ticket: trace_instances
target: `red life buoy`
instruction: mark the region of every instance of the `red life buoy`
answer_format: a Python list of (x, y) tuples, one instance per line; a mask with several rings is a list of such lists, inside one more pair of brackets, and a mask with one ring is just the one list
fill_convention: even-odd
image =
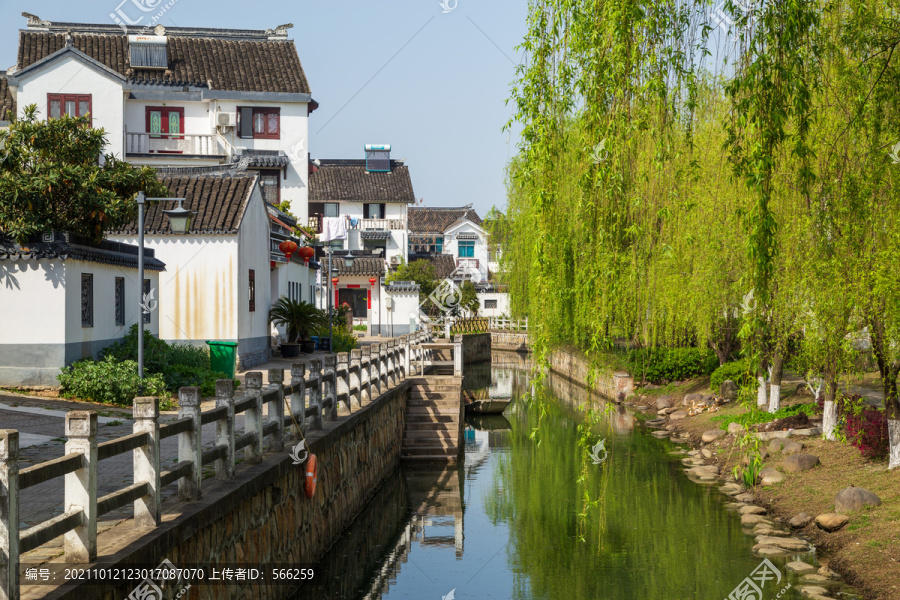
[(305, 488), (305, 494), (307, 498), (313, 498), (315, 494), (317, 482), (317, 459), (315, 454), (309, 456), (306, 465)]

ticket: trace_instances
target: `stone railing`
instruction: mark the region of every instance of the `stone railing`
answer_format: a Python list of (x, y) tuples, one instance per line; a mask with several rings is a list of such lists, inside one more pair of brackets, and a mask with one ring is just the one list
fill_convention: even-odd
[[(217, 380), (215, 408), (202, 411), (199, 387), (180, 388), (178, 419), (160, 425), (157, 398), (136, 397), (133, 406), (133, 434), (101, 443), (97, 442), (97, 414), (93, 411), (69, 411), (65, 417), (65, 456), (19, 470), (19, 433), (14, 430), (0, 430), (0, 600), (19, 600), (20, 555), (64, 535), (63, 549), (67, 563), (88, 563), (97, 560), (97, 528), (99, 516), (133, 503), (135, 527), (151, 529), (161, 525), (161, 488), (177, 482), (179, 500), (188, 501), (200, 499), (204, 466), (214, 465), (217, 480), (234, 479), (236, 451), (243, 450), (245, 461), (251, 464), (262, 462), (265, 438), (268, 452), (283, 452), (286, 428), (293, 428), (292, 437), (298, 439), (301, 431), (323, 429), (323, 422), (337, 419), (339, 404), (352, 413), (412, 376), (425, 374), (430, 367), (445, 365), (448, 361), (434, 360), (434, 350), (453, 349), (454, 372), (462, 371), (462, 351), (456, 344), (432, 344), (429, 332), (421, 331), (345, 353), (310, 358), (291, 365), (289, 385), (284, 385), (284, 369), (270, 369), (267, 388), (263, 389), (262, 372), (246, 373), (246, 393), (235, 399), (232, 379)], [(19, 532), (19, 492), (58, 477), (64, 478), (64, 513)], [(134, 483), (98, 498), (98, 477), (101, 461), (132, 451)], [(178, 435), (178, 461), (164, 470), (160, 462), (160, 441)], [(204, 449), (202, 426), (215, 423), (213, 445)], [(235, 433), (235, 415), (244, 414), (244, 432)], [(289, 398), (289, 414), (284, 410)]]
[(528, 319), (513, 319), (494, 317), (488, 317), (488, 325), (490, 330), (505, 331), (528, 332)]

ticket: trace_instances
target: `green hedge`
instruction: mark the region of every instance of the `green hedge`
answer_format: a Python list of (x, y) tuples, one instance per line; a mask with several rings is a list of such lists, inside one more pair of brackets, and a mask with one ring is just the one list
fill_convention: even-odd
[(718, 361), (714, 353), (708, 349), (694, 348), (651, 348), (653, 349), (635, 350), (628, 353), (627, 360), (629, 371), (634, 378), (641, 378), (655, 384), (662, 384), (666, 382), (677, 381), (711, 374), (718, 365)]
[(341, 330), (334, 329), (333, 333), (332, 344), (332, 350), (337, 353), (342, 352), (348, 352), (357, 348), (358, 339), (354, 334)]
[(133, 361), (118, 361), (112, 357), (107, 357), (99, 362), (90, 359), (79, 361), (68, 367), (63, 368), (57, 377), (61, 385), (61, 394), (65, 397), (74, 397), (95, 402), (125, 406), (131, 406), (134, 398), (138, 396), (166, 396), (166, 384), (161, 374), (145, 375), (143, 391), (141, 389), (141, 381), (137, 372), (137, 363)]
[(710, 377), (710, 387), (714, 392), (718, 392), (722, 383), (726, 380), (732, 380), (741, 388), (749, 387), (754, 385), (755, 378), (750, 369), (748, 361), (744, 360), (740, 360), (726, 363), (715, 370)]

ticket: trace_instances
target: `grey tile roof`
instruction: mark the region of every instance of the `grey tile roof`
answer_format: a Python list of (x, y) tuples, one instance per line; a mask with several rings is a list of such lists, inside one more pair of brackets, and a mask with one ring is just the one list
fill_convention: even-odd
[[(258, 173), (224, 170), (220, 167), (219, 171), (210, 171), (197, 173), (179, 172), (175, 169), (160, 169), (160, 180), (168, 188), (169, 196), (174, 198), (185, 197), (184, 207), (197, 213), (192, 220), (190, 233), (211, 234), (232, 234), (238, 232), (254, 188), (257, 184)], [(162, 211), (177, 207), (177, 202), (150, 202), (146, 205), (145, 234), (169, 234), (168, 221)], [(137, 234), (137, 224), (133, 222), (126, 227), (113, 233), (132, 235)]]
[(379, 257), (363, 257), (354, 259), (352, 267), (346, 267), (343, 260), (341, 260), (339, 255), (335, 255), (334, 266), (338, 268), (338, 276), (366, 275), (371, 276), (382, 276), (385, 272), (385, 263), (383, 258)]
[[(70, 24), (76, 30), (72, 35), (72, 46), (135, 83), (175, 86), (190, 85), (225, 91), (260, 92), (310, 93), (310, 88), (292, 40), (248, 39), (220, 37), (203, 37), (193, 29), (182, 35), (177, 28), (166, 28), (168, 69), (131, 68), (127, 36), (117, 28), (110, 29), (93, 26), (104, 33), (77, 33), (78, 24)], [(65, 47), (66, 33), (20, 30), (17, 66), (21, 70)]]
[(409, 231), (415, 233), (444, 233), (452, 224), (461, 219), (466, 219), (480, 226), (482, 225), (482, 220), (474, 210), (468, 207), (448, 208), (410, 207), (408, 211), (408, 223)]
[(246, 166), (252, 168), (282, 168), (290, 164), (290, 159), (283, 151), (277, 150), (258, 150), (246, 149), (240, 155), (239, 162), (245, 162)]
[(408, 168), (402, 161), (391, 160), (391, 171), (382, 173), (366, 171), (364, 159), (321, 159), (316, 169), (309, 177), (309, 202), (338, 202), (343, 201), (376, 203), (389, 202), (413, 203), (415, 198)]
[(360, 238), (363, 240), (386, 240), (390, 239), (391, 235), (391, 231), (382, 229), (380, 230), (366, 230), (360, 231)]
[[(0, 235), (0, 261), (37, 260), (48, 259), (75, 260), (134, 268), (138, 268), (138, 246), (105, 240), (98, 245), (93, 244), (75, 235), (61, 232), (52, 232), (52, 241), (37, 241), (19, 245)], [(144, 266), (146, 270), (157, 271), (165, 271), (165, 264), (154, 256), (154, 250), (145, 248), (144, 255)]]

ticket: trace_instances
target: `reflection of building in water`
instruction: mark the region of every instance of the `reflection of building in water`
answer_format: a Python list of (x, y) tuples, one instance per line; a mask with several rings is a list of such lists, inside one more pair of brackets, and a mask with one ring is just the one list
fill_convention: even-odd
[(492, 371), (492, 379), (489, 392), (491, 398), (510, 398), (513, 394), (513, 383), (515, 376), (515, 370), (506, 368), (494, 368)]
[(404, 472), (409, 496), (410, 506), (414, 513), (413, 521), (415, 525), (413, 538), (424, 546), (453, 547), (458, 558), (463, 555), (463, 491), (460, 481), (460, 471), (461, 465), (457, 464), (443, 466), (407, 468)]

